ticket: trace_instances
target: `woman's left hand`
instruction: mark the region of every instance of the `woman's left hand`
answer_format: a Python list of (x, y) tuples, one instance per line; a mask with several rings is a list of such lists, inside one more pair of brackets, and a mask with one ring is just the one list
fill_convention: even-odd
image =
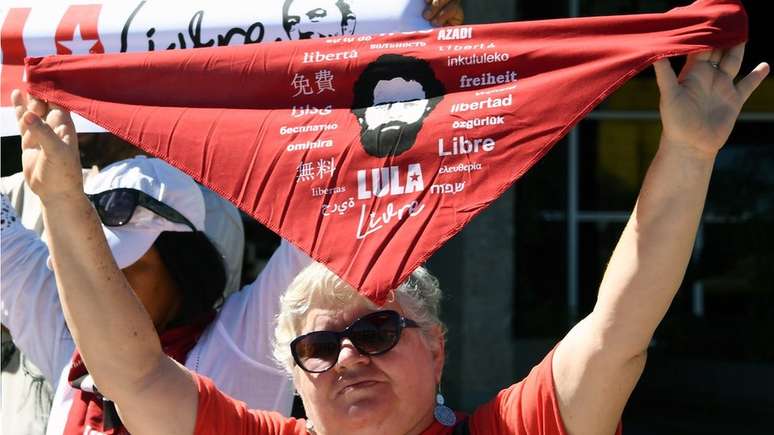
[(76, 132), (69, 112), (61, 107), (39, 100), (18, 90), (13, 90), (11, 96), (22, 139), (22, 163), (25, 179), (31, 188), (40, 198), (42, 202), (63, 198), (67, 200), (83, 194), (83, 180)]
[(661, 95), (660, 106), (664, 143), (676, 146), (684, 147), (701, 155), (713, 158), (727, 140), (744, 103), (769, 73), (769, 65), (765, 63), (760, 64), (737, 84), (733, 81), (739, 72), (744, 54), (744, 43), (724, 50), (718, 49), (690, 55), (678, 79), (667, 59), (660, 60), (654, 64), (657, 80)]
[(427, 5), (423, 13), (423, 17), (429, 21), (435, 27), (451, 26), (456, 25), (462, 25), (464, 18), (464, 12), (460, 0), (425, 0)]

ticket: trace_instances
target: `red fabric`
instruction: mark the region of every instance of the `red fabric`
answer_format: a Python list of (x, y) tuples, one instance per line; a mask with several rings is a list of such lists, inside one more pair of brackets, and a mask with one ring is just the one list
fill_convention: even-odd
[(31, 11), (31, 8), (9, 8), (5, 19), (0, 29), (0, 50), (2, 53), (2, 68), (0, 71), (0, 106), (11, 106), (10, 95), (12, 90), (23, 86), (22, 80), (23, 74), (23, 62), (27, 54), (23, 41), (17, 35), (23, 34), (23, 29), (27, 19)]
[[(553, 20), (459, 27), (386, 35), (148, 53), (53, 57), (28, 61), (29, 92), (74, 111), (185, 171), (321, 262), (379, 305), (388, 293), (539, 160), (574, 124), (628, 79), (658, 59), (737, 44), (747, 38), (747, 18), (739, 1), (700, 0), (692, 5), (663, 13)], [(422, 126), (413, 145), (382, 157), (366, 152), (360, 135), (362, 114), (353, 113), (352, 107), (366, 108), (376, 93), (376, 103), (431, 96), (441, 88), (424, 79), (358, 81), (369, 65), (386, 53), (427, 60), (425, 68), (409, 63), (401, 78), (430, 67), (445, 91), (437, 105), (426, 104)], [(411, 129), (381, 124), (382, 138), (411, 137)], [(405, 58), (388, 57), (386, 71), (397, 71)], [(421, 96), (417, 97), (416, 82), (421, 82)], [(412, 110), (404, 108), (402, 116), (410, 117)]]
[[(128, 431), (121, 425), (111, 429), (103, 429), (103, 404), (101, 398), (95, 394), (75, 388), (72, 404), (63, 433), (65, 435), (80, 435), (86, 433), (85, 427), (99, 431), (107, 435), (128, 435)], [(167, 331), (161, 335), (160, 340), (164, 353), (182, 364), (190, 350), (194, 347), (201, 335), (214, 318), (214, 313), (210, 313), (194, 324), (178, 327)], [(74, 354), (68, 379), (71, 383), (75, 380), (87, 374), (87, 369), (77, 349)]]
[[(470, 418), (470, 435), (567, 435), (560, 415), (553, 382), (552, 367), (553, 350), (538, 364), (524, 380), (502, 391), (489, 402), (477, 408)], [(284, 417), (278, 413), (253, 410), (249, 410), (244, 403), (231, 398), (220, 392), (210, 380), (197, 374), (193, 374), (199, 392), (197, 418), (194, 434), (253, 435), (307, 435), (305, 421)], [(434, 422), (421, 435), (450, 435), (454, 430)], [(621, 431), (620, 426), (616, 434), (620, 435)]]
[[(478, 408), (470, 418), (472, 434), (526, 434), (567, 435), (560, 412), (556, 394), (552, 368), (554, 348), (543, 360), (539, 365), (535, 366), (524, 380), (498, 393), (496, 397), (486, 404)], [(622, 435), (622, 427), (619, 422), (615, 435)]]

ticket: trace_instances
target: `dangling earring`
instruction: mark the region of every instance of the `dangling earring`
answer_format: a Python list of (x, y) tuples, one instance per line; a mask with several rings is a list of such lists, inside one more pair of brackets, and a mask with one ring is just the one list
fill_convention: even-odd
[(445, 406), (445, 399), (442, 394), (439, 385), (438, 392), (436, 396), (436, 405), (434, 409), (434, 416), (437, 421), (444, 426), (451, 427), (455, 425), (456, 421), (456, 416), (454, 413), (449, 407)]
[[(305, 426), (306, 428), (308, 433), (312, 434), (316, 433), (315, 430), (313, 421), (308, 417), (306, 417), (306, 421)], [(294, 396), (301, 398), (300, 394), (298, 390), (294, 389)]]

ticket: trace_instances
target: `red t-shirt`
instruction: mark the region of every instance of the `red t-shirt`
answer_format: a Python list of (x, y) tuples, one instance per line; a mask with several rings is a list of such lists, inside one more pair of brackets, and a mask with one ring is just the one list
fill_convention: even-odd
[[(476, 409), (470, 418), (470, 434), (475, 435), (502, 434), (525, 435), (566, 435), (559, 410), (553, 382), (552, 369), (552, 350), (540, 364), (533, 368), (527, 377), (520, 382), (498, 393), (492, 400)], [(193, 373), (199, 392), (198, 408), (195, 434), (272, 435), (307, 435), (305, 420), (284, 417), (280, 413), (248, 409), (244, 403), (231, 398), (219, 391), (209, 379)], [(435, 422), (421, 435), (450, 435), (453, 429)]]

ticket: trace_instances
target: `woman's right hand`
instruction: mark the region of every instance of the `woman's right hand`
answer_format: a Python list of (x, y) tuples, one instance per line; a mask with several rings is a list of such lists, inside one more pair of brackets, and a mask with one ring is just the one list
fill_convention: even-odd
[(69, 112), (58, 106), (41, 101), (18, 90), (14, 90), (11, 95), (22, 140), (22, 162), (25, 179), (34, 192), (40, 197), (44, 204), (59, 199), (67, 200), (83, 194), (82, 172), (76, 132)]

